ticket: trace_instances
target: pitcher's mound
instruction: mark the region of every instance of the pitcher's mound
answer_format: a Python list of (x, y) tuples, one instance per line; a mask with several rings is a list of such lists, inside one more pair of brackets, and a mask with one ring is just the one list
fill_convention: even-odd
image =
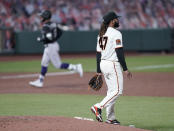
[(0, 117), (0, 131), (146, 131), (146, 130), (135, 128), (128, 127), (115, 125), (108, 124), (104, 123), (100, 123), (95, 121), (81, 120), (73, 118), (58, 117), (52, 116), (7, 116), (3, 117)]

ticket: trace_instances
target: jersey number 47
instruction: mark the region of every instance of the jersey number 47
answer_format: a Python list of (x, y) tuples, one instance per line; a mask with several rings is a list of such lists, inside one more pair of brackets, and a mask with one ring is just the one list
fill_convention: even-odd
[(104, 36), (106, 37), (100, 37), (99, 40), (99, 45), (102, 50), (105, 50), (108, 38), (109, 37)]

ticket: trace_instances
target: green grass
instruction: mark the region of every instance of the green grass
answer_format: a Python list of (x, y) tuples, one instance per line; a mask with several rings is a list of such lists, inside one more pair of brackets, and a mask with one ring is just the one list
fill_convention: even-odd
[[(150, 55), (148, 56), (131, 56), (126, 59), (127, 61), (128, 67), (131, 67), (129, 68), (136, 72), (174, 72), (174, 56), (159, 55), (157, 56), (152, 55), (152, 56)], [(150, 69), (138, 70), (134, 69), (137, 67), (147, 66), (160, 65), (169, 65), (167, 64), (171, 64), (173, 65), (172, 67), (164, 68), (159, 68), (153, 69), (155, 68)]]
[[(127, 56), (126, 59), (128, 67), (131, 71), (136, 72), (174, 72), (174, 56), (161, 55), (157, 56), (151, 55), (153, 56), (148, 55), (150, 56)], [(25, 61), (7, 62), (0, 62), (0, 73), (5, 72), (40, 72), (40, 60), (27, 61), (27, 60)], [(63, 63), (64, 62), (76, 64), (77, 63), (82, 63), (85, 72), (94, 72), (96, 69), (96, 62), (95, 57), (93, 58), (86, 58), (66, 59), (62, 59)], [(138, 67), (160, 65), (160, 66), (169, 65), (168, 64), (173, 65), (170, 67), (166, 67), (154, 68), (138, 70), (136, 68)], [(49, 72), (61, 71), (65, 71), (56, 69), (50, 64), (49, 68)]]
[[(74, 95), (44, 94), (0, 94), (0, 116), (26, 116), (30, 115), (35, 116), (61, 116), (72, 117), (77, 116), (91, 118), (95, 119), (93, 115), (90, 111), (90, 107), (94, 104), (102, 100), (103, 96), (81, 95)], [(156, 97), (141, 97), (121, 96), (118, 100), (116, 104), (116, 110), (117, 118), (121, 121), (123, 125), (127, 126), (131, 124), (135, 125), (138, 128), (149, 129), (157, 131), (170, 131), (174, 130), (174, 98)], [(105, 119), (105, 112), (103, 112), (103, 118)]]
[[(41, 66), (41, 60), (33, 60), (31, 61), (23, 61), (9, 62), (11, 61), (7, 62), (0, 62), (0, 73), (13, 72), (40, 72)], [(95, 59), (93, 58), (81, 58), (77, 59), (64, 59), (61, 61), (74, 64), (81, 63), (83, 64), (84, 70), (84, 71), (88, 71), (95, 70)], [(52, 64), (50, 64), (49, 69), (48, 67), (49, 72), (61, 71), (65, 71), (66, 70), (62, 70), (54, 68)]]

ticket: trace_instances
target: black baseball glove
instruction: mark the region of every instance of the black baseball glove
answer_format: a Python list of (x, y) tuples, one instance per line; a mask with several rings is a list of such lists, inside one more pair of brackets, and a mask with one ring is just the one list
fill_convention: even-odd
[(95, 75), (90, 79), (88, 84), (90, 88), (91, 88), (96, 91), (100, 90), (103, 84), (103, 82), (102, 75), (97, 74)]

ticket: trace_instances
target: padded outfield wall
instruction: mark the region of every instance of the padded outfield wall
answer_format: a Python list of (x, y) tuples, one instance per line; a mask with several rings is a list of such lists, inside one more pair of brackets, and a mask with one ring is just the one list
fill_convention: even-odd
[[(150, 29), (142, 30), (144, 29), (140, 30), (121, 30), (121, 31), (123, 35), (123, 42), (125, 50), (130, 51), (170, 51), (172, 47), (172, 45), (171, 40), (172, 42), (171, 34), (171, 30), (169, 29)], [(98, 31), (65, 31), (62, 36), (58, 41), (60, 45), (61, 51), (63, 53), (73, 53), (90, 52), (94, 52), (96, 49), (96, 44)], [(39, 35), (40, 37), (40, 32), (30, 32), (25, 31), (21, 32), (16, 32), (15, 35), (16, 46), (15, 47), (15, 52), (18, 54), (27, 54), (38, 53), (42, 53), (44, 48), (42, 44), (37, 42), (36, 39)]]

